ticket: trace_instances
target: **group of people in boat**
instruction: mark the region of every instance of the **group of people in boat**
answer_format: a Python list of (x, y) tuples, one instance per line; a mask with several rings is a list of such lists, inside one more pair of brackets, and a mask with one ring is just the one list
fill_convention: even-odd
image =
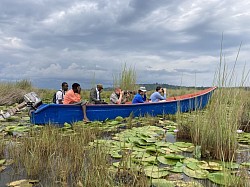
[[(80, 84), (76, 83), (72, 83), (72, 89), (68, 90), (68, 83), (64, 82), (63, 81), (61, 89), (56, 92), (56, 104), (68, 104), (81, 105), (82, 107), (84, 119), (82, 120), (85, 122), (89, 122), (89, 119), (87, 118), (86, 111), (86, 106), (87, 102), (83, 100), (82, 99), (80, 94), (81, 92), (81, 88)], [(130, 92), (126, 92), (119, 87), (115, 87), (114, 91), (110, 96), (110, 104), (125, 104), (128, 100), (129, 95), (130, 97)], [(101, 84), (97, 84), (96, 87), (91, 89), (89, 99), (89, 103), (94, 104), (109, 104), (101, 98), (101, 93), (103, 89), (103, 85)], [(161, 86), (157, 86), (155, 92), (150, 96), (149, 101), (150, 102), (158, 102), (164, 100), (166, 100), (166, 88), (162, 88)], [(141, 103), (143, 103), (147, 101), (146, 91), (147, 93), (147, 91), (145, 87), (140, 87), (136, 95), (134, 95), (132, 102), (132, 104)]]

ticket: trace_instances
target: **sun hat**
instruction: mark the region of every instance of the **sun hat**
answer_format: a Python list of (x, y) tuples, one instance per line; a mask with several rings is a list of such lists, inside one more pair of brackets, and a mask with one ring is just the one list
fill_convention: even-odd
[(144, 92), (146, 92), (147, 91), (145, 87), (141, 87), (138, 89)]

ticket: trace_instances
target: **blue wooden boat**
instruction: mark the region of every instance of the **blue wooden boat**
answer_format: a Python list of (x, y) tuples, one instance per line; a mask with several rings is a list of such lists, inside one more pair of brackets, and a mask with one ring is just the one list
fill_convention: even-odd
[[(118, 116), (124, 117), (128, 117), (132, 112), (134, 117), (139, 116), (149, 115), (154, 116), (164, 114), (174, 114), (179, 111), (182, 112), (187, 112), (192, 110), (201, 109), (205, 107), (208, 103), (211, 96), (216, 87), (212, 87), (205, 90), (199, 91), (193, 94), (189, 94), (181, 96), (168, 98), (166, 101), (154, 103), (150, 102), (143, 103), (137, 104), (130, 104), (116, 105), (112, 104), (92, 105), (87, 105), (87, 109), (86, 113), (90, 121), (102, 121), (108, 119), (114, 119)], [(31, 113), (31, 123), (36, 124), (53, 124), (61, 126), (66, 122), (71, 124), (75, 122), (83, 120), (83, 115), (82, 111), (81, 106), (71, 105), (47, 104), (43, 104), (35, 111)]]

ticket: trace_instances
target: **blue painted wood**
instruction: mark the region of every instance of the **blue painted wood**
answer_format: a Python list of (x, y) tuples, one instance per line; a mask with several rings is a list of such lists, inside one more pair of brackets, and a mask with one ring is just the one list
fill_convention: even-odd
[[(87, 115), (90, 121), (96, 121), (94, 120), (102, 121), (108, 119), (114, 119), (118, 116), (124, 117), (128, 117), (132, 112), (134, 117), (139, 116), (149, 115), (154, 116), (164, 114), (174, 114), (178, 111), (183, 112), (187, 112), (193, 110), (199, 109), (203, 109), (208, 103), (213, 91), (217, 88), (213, 87), (208, 90), (208, 91), (192, 97), (183, 98), (179, 100), (174, 100), (162, 102), (152, 103), (149, 102), (145, 103), (133, 104), (115, 105), (111, 104), (103, 105), (87, 105)], [(61, 126), (66, 122), (71, 124), (77, 121), (83, 120), (83, 115), (81, 106), (71, 105), (47, 104), (43, 104), (35, 111), (31, 113), (31, 124), (53, 124)]]

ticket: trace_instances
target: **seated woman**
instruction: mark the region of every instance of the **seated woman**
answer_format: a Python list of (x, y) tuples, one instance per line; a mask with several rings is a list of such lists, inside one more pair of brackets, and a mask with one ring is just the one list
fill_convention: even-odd
[[(157, 85), (156, 90), (150, 97), (151, 102), (158, 102), (164, 100), (166, 100), (167, 99), (166, 94), (166, 88), (163, 89), (162, 87), (158, 86)], [(161, 95), (163, 92), (164, 96)]]

